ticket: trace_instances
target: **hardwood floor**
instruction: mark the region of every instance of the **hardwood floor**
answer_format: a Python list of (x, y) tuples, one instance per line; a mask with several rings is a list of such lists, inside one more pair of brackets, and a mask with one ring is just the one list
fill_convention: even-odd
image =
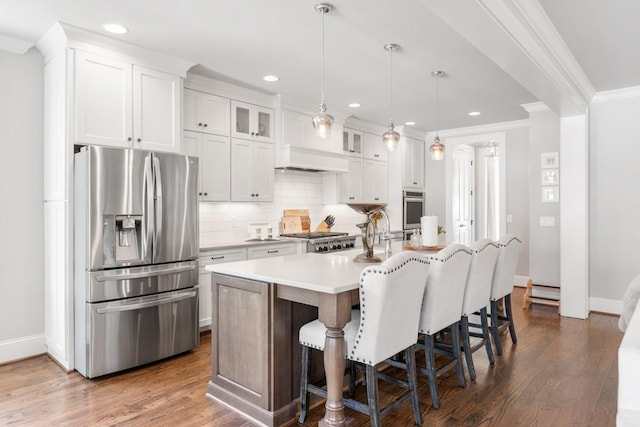
[[(426, 378), (419, 376), (420, 402), (425, 426), (615, 426), (617, 390), (617, 350), (623, 335), (617, 328), (617, 317), (595, 314), (585, 321), (557, 316), (557, 308), (534, 304), (530, 310), (523, 311), (514, 303), (518, 344), (512, 345), (508, 335), (503, 335), (504, 354), (496, 359), (496, 366), (490, 367), (483, 349), (474, 353), (477, 381), (464, 388), (458, 388), (454, 370), (439, 379), (441, 410), (432, 409)], [(37, 425), (78, 426), (111, 425), (144, 426), (254, 426), (251, 422), (223, 406), (205, 397), (210, 372), (210, 334), (203, 334), (200, 347), (192, 352), (138, 369), (94, 380), (87, 380), (75, 372), (65, 374), (47, 355), (0, 366), (0, 425), (32, 426)], [(382, 420), (385, 426), (413, 426), (412, 408), (408, 403)], [(323, 404), (312, 409), (305, 425), (316, 425), (324, 411)], [(369, 426), (369, 417), (347, 409), (347, 413), (354, 418), (353, 426)], [(381, 383), (382, 398), (392, 399), (396, 390)], [(512, 300), (519, 301), (525, 290), (516, 289)], [(356, 397), (366, 396), (363, 387), (359, 387)]]

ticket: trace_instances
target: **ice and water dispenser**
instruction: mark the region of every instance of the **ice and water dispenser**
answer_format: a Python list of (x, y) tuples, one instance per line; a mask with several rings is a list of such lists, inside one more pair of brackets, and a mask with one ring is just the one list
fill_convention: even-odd
[(145, 259), (144, 258), (142, 236), (142, 227), (143, 215), (104, 215), (104, 237), (103, 244), (104, 266), (136, 264), (142, 263)]

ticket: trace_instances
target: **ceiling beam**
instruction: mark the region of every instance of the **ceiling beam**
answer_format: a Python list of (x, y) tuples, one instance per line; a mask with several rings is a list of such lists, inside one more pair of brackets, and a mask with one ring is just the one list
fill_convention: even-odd
[(584, 113), (595, 93), (592, 85), (537, 0), (422, 0), (435, 14), (500, 67), (532, 94), (551, 109), (561, 116), (571, 116)]

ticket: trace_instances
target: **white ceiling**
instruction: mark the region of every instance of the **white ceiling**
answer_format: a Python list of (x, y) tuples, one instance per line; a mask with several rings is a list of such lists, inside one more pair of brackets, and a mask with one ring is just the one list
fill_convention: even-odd
[[(481, 49), (469, 35), (433, 11), (445, 7), (456, 7), (454, 17), (477, 12), (467, 7), (469, 0), (329, 0), (336, 8), (325, 16), (326, 47), (325, 90), (328, 112), (337, 110), (385, 126), (389, 118), (389, 54), (382, 48), (385, 43), (398, 43), (401, 49), (393, 55), (394, 123), (398, 126), (409, 120), (416, 121), (416, 128), (427, 131), (436, 129), (435, 79), (429, 73), (437, 68), (448, 74), (440, 82), (439, 128), (444, 129), (523, 119), (528, 115), (519, 105), (539, 100), (532, 93), (540, 93), (521, 76), (507, 74), (509, 59), (486, 55), (488, 48)], [(117, 22), (129, 28), (129, 34), (112, 37), (200, 64), (198, 72), (272, 93), (290, 95), (314, 107), (320, 103), (321, 15), (314, 11), (315, 0), (102, 0), (2, 0), (0, 7), (0, 35), (36, 42), (57, 20), (103, 34), (102, 23)], [(631, 0), (538, 0), (596, 91), (640, 85), (640, 55), (633, 55), (640, 41), (636, 23), (640, 21), (640, 2)], [(261, 80), (265, 74), (279, 75), (280, 81), (270, 84)], [(346, 107), (352, 101), (363, 105), (356, 110)], [(467, 116), (469, 111), (481, 111), (480, 117)], [(509, 4), (536, 0), (504, 0)]]

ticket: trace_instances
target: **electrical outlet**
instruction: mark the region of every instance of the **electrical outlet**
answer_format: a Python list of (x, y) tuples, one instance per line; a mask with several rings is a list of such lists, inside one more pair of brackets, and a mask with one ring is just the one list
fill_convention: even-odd
[(542, 227), (554, 227), (555, 225), (555, 217), (543, 217), (541, 216), (539, 220), (541, 228)]
[(506, 217), (506, 222), (508, 223), (512, 223), (513, 221), (513, 216), (510, 214), (509, 213)]

